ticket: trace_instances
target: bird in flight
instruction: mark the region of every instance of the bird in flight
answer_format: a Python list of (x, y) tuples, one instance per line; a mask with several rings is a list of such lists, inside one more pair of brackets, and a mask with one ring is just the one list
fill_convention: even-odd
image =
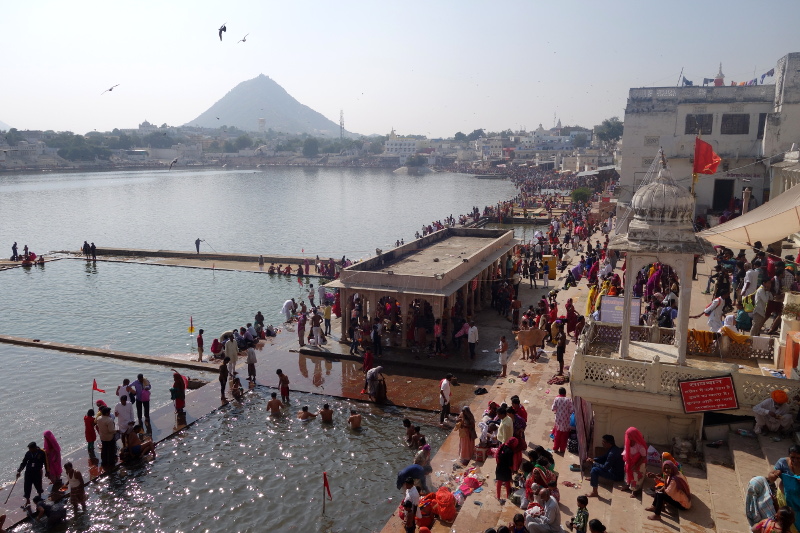
[(171, 161), (169, 168), (170, 171), (172, 167), (172, 166), (178, 162), (178, 158), (177, 157)]
[(113, 91), (114, 88), (119, 86), (121, 84), (117, 84), (102, 92), (101, 95), (107, 92)]
[(246, 39), (249, 34), (249, 33), (245, 35), (241, 40), (237, 42), (237, 44), (241, 42), (246, 42)]
[(219, 34), (220, 41), (222, 41), (222, 33), (227, 31), (226, 24), (225, 22), (218, 30)]

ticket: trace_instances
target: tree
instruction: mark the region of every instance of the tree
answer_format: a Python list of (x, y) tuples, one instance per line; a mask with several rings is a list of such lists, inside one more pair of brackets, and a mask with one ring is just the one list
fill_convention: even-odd
[(463, 133), (460, 131), (454, 135), (454, 140), (457, 141), (465, 141), (467, 140), (467, 136)]
[(615, 116), (605, 120), (599, 125), (595, 127), (595, 133), (600, 141), (607, 143), (611, 143), (615, 142), (621, 138), (623, 133), (623, 123)]
[(585, 203), (593, 196), (593, 192), (590, 188), (586, 187), (581, 187), (572, 191), (571, 196), (573, 203)]
[(467, 136), (466, 140), (468, 141), (472, 141), (477, 140), (477, 139), (482, 137), (486, 137), (486, 135), (483, 129), (476, 129), (468, 135)]
[(225, 142), (223, 146), (223, 152), (226, 153), (233, 153), (237, 152), (237, 150), (233, 143), (229, 141), (225, 141)]
[(312, 137), (307, 137), (303, 143), (303, 151), (302, 149), (303, 156), (309, 158), (317, 156), (319, 152), (319, 142), (316, 138)]
[(502, 131), (499, 133), (499, 136), (508, 138), (514, 135), (514, 133), (511, 129), (507, 129)]
[(10, 128), (8, 132), (6, 133), (5, 138), (9, 146), (16, 146), (19, 142), (24, 140), (24, 136), (15, 128)]
[(582, 133), (577, 133), (572, 139), (572, 143), (575, 148), (582, 148), (588, 146), (588, 138), (586, 134)]
[(253, 145), (253, 141), (247, 134), (243, 134), (236, 138), (235, 143), (236, 148), (239, 150), (247, 149)]

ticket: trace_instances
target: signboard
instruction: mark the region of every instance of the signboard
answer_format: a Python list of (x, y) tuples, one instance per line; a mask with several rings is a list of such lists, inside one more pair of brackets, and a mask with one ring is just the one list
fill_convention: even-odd
[(734, 383), (731, 375), (712, 378), (679, 381), (679, 385), (683, 406), (685, 413), (696, 413), (700, 412), (739, 409)]
[[(623, 319), (624, 297), (603, 295), (601, 300), (600, 313), (600, 321), (605, 323), (618, 324), (622, 324)], [(630, 325), (638, 327), (641, 314), (641, 298), (631, 298), (631, 308)]]

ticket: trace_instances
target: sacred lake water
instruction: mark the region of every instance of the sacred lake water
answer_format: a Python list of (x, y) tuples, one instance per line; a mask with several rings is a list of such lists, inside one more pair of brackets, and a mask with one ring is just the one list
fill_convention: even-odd
[(85, 239), (99, 247), (193, 250), (196, 238), (204, 239), (203, 251), (319, 256), (339, 258), (344, 254), (355, 259), (373, 254), (376, 247), (386, 249), (400, 239), (411, 240), (422, 224), (471, 211), (473, 205), (482, 208), (515, 195), (514, 184), (505, 180), (481, 180), (465, 174), (435, 173), (422, 176), (399, 175), (383, 169), (272, 167), (262, 170), (125, 171), (76, 173), (0, 174), (0, 211), (4, 218), (0, 230), (0, 243), (10, 257), (12, 242), (18, 242), (20, 251), (26, 243), (36, 253), (58, 250), (78, 250)]

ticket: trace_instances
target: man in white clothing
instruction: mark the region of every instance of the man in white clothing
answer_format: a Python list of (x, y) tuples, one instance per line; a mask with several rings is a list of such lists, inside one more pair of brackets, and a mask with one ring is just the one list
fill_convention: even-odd
[(748, 296), (751, 294), (755, 293), (759, 286), (758, 282), (760, 262), (759, 260), (755, 260), (751, 268), (745, 273), (743, 285), (741, 292), (742, 297)]
[(291, 320), (293, 310), (295, 305), (294, 298), (290, 299), (291, 300), (286, 300), (282, 307), (281, 311), (284, 315), (286, 319), (286, 322), (290, 322)]
[(767, 307), (772, 295), (772, 280), (766, 279), (755, 293), (754, 302), (754, 307), (752, 319), (752, 326), (750, 332), (751, 337), (759, 336), (767, 319), (766, 312)]
[(712, 301), (704, 310), (701, 314), (690, 317), (695, 319), (705, 315), (708, 317), (708, 325), (710, 330), (715, 333), (719, 332), (723, 325), (722, 316), (723, 316), (724, 300), (722, 297), (715, 297)]
[(525, 521), (525, 525), (529, 533), (554, 533), (563, 531), (560, 524), (560, 510), (557, 502), (550, 492), (550, 490), (545, 488), (539, 492), (539, 499), (544, 502), (544, 507), (542, 513), (536, 516), (526, 513)]
[(755, 422), (754, 432), (761, 435), (765, 430), (775, 432), (788, 433), (792, 429), (793, 419), (787, 393), (781, 389), (777, 389), (772, 392), (770, 397), (753, 407)]
[(134, 425), (134, 412), (133, 405), (126, 400), (128, 400), (127, 396), (120, 396), (120, 402), (115, 407), (115, 413), (117, 424), (117, 429), (120, 433), (123, 447), (127, 447), (127, 438)]
[(468, 331), (468, 335), (469, 354), (471, 359), (475, 359), (475, 351), (478, 340), (479, 340), (478, 329), (474, 321), (470, 322), (470, 327)]

